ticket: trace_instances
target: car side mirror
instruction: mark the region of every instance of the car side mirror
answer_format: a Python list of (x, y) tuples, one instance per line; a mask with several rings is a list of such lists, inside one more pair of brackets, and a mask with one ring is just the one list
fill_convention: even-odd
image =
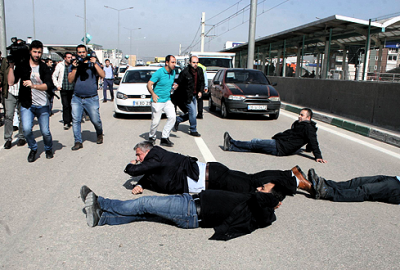
[(275, 86), (279, 85), (275, 82), (276, 83), (272, 83), (271, 86)]
[(214, 83), (213, 81), (214, 85), (220, 85), (220, 81), (214, 81)]

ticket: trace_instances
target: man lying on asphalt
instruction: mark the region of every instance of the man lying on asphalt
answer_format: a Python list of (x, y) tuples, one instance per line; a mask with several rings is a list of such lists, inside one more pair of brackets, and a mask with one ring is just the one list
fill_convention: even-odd
[(270, 182), (281, 186), (285, 191), (285, 195), (293, 195), (297, 188), (312, 192), (311, 183), (306, 178), (299, 167), (297, 166), (290, 170), (283, 171), (277, 170), (267, 170), (252, 174), (231, 170), (223, 164), (216, 162), (210, 162), (206, 163), (198, 162), (196, 158), (167, 151), (160, 147), (154, 146), (150, 141), (145, 141), (137, 144), (134, 148), (136, 152), (137, 159), (132, 161), (125, 167), (125, 172), (132, 176), (143, 176), (132, 190), (133, 195), (142, 193), (144, 189), (150, 189), (157, 192), (170, 194), (195, 193), (208, 189), (223, 190), (242, 193), (254, 191), (258, 187)]
[(316, 123), (311, 120), (313, 113), (311, 109), (307, 108), (303, 108), (300, 113), (298, 119), (292, 125), (290, 129), (275, 135), (269, 140), (254, 139), (250, 141), (240, 141), (232, 139), (228, 132), (225, 132), (223, 150), (225, 151), (248, 152), (264, 153), (279, 156), (284, 156), (293, 154), (306, 144), (306, 151), (312, 151), (315, 157), (315, 161), (321, 163), (327, 163), (322, 157), (317, 138), (317, 130)]
[(98, 196), (86, 186), (82, 186), (80, 193), (81, 197), (85, 204), (86, 218), (88, 226), (92, 227), (106, 225), (118, 225), (138, 221), (150, 220), (156, 216), (163, 218), (173, 223), (180, 228), (189, 229), (201, 227), (206, 228), (214, 228), (215, 232), (210, 240), (229, 240), (250, 233), (259, 228), (263, 228), (272, 224), (276, 219), (274, 212), (281, 204), (284, 196), (280, 189), (272, 183), (268, 183), (250, 193), (236, 193), (227, 191), (215, 190), (207, 190), (195, 195), (191, 195), (187, 193), (181, 195), (159, 196), (144, 196), (134, 200), (123, 201), (108, 199)]
[(363, 177), (359, 177), (343, 182), (336, 182), (331, 180), (327, 180), (322, 177), (320, 177), (316, 174), (314, 169), (310, 169), (308, 173), (308, 180), (310, 180), (315, 190), (315, 199), (324, 199), (339, 202), (354, 202), (373, 201), (377, 201), (395, 204), (400, 204), (400, 176), (388, 176), (382, 175)]

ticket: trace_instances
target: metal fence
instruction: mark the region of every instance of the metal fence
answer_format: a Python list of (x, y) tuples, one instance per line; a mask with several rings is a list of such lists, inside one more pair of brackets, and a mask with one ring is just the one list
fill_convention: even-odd
[(367, 79), (368, 81), (387, 82), (400, 82), (400, 73), (368, 73), (367, 75)]

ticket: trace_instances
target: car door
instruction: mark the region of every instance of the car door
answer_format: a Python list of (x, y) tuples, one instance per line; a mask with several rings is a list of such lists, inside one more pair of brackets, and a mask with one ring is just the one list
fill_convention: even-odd
[(215, 90), (215, 104), (219, 107), (221, 107), (221, 101), (223, 93), (222, 94), (223, 88), (223, 82), (222, 82), (224, 75), (224, 70), (219, 70), (214, 79), (214, 81), (219, 81), (219, 84), (214, 84)]

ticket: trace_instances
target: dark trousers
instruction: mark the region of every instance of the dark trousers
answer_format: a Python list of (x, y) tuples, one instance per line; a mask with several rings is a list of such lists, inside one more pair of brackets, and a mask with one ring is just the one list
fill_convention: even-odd
[(71, 125), (72, 121), (72, 113), (71, 102), (74, 90), (61, 90), (60, 92), (61, 96), (61, 100), (63, 109), (63, 119), (64, 125), (66, 124)]
[(293, 195), (296, 191), (297, 185), (296, 178), (292, 174), (291, 170), (282, 171), (280, 170), (266, 170), (253, 174), (249, 174), (239, 171), (232, 170), (220, 163), (216, 162), (208, 162), (208, 169), (209, 174), (208, 181), (208, 189), (212, 189), (223, 190), (241, 193), (254, 192), (256, 188), (270, 182), (281, 186), (285, 191), (285, 195)]
[(198, 115), (201, 116), (203, 115), (203, 97), (199, 98), (197, 98), (197, 103)]
[(328, 199), (339, 202), (351, 202), (374, 201), (378, 201), (396, 204), (400, 204), (400, 181), (396, 177), (379, 175), (377, 176), (362, 177), (354, 178), (345, 182), (337, 182), (330, 180), (326, 180), (327, 185), (329, 186), (328, 193), (325, 199)]
[(107, 88), (109, 88), (111, 97), (111, 99), (114, 99), (113, 86), (113, 79), (104, 79), (103, 82), (103, 100), (107, 100)]

